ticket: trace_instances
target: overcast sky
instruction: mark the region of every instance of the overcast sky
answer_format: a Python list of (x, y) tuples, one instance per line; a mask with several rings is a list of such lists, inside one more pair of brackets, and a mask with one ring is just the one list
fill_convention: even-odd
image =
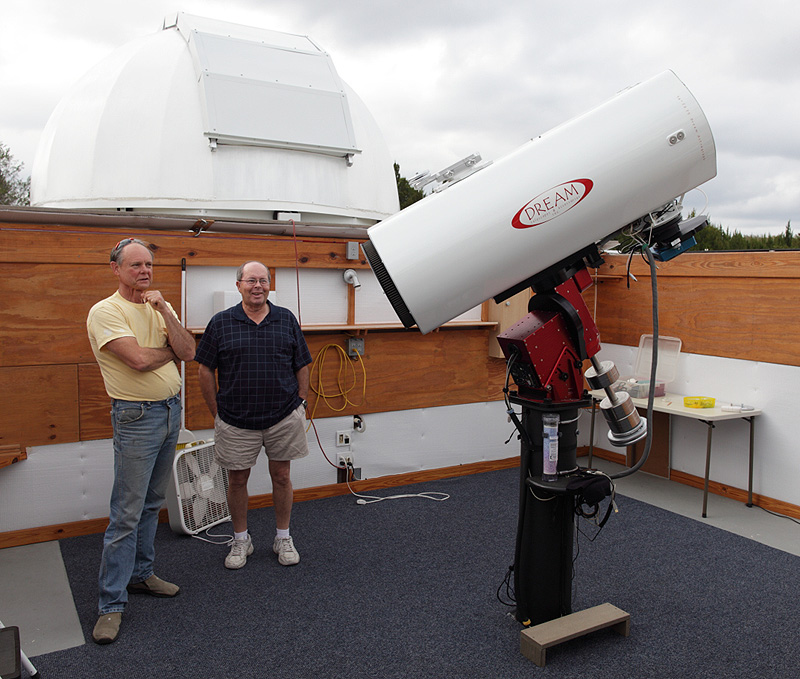
[(800, 232), (800, 5), (786, 0), (673, 0), (657, 3), (628, 0), (566, 0), (556, 3), (533, 0), (225, 0), (2, 0), (0, 7), (0, 139), (30, 173), (40, 134), (57, 103), (75, 81), (120, 45), (161, 29), (163, 18), (178, 11), (270, 29), (307, 35), (330, 54), (341, 77), (360, 95), (376, 119), (405, 177), (427, 169), (433, 173), (474, 152), (494, 161), (539, 134), (598, 105), (622, 89), (671, 68), (695, 95), (709, 120), (717, 146), (718, 176), (687, 196), (684, 205), (702, 210), (707, 200), (712, 223), (747, 233), (781, 233), (790, 219), (795, 232)]

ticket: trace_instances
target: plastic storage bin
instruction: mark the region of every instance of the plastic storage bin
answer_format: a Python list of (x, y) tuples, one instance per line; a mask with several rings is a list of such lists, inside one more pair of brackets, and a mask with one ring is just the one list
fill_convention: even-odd
[[(628, 379), (619, 381), (613, 388), (617, 391), (627, 391), (632, 398), (647, 398), (649, 391), (649, 383), (653, 352), (653, 334), (643, 334), (640, 339), (633, 376)], [(658, 349), (658, 363), (656, 373), (655, 396), (663, 396), (666, 392), (666, 385), (674, 380), (677, 372), (677, 366), (682, 343), (680, 339), (666, 336), (659, 336)]]

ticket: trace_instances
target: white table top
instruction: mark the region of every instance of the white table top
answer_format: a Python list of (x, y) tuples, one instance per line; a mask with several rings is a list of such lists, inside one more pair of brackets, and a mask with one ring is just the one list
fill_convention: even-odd
[[(667, 393), (663, 396), (658, 396), (654, 398), (653, 410), (660, 412), (701, 420), (712, 421), (746, 418), (761, 415), (763, 410), (757, 408), (735, 412), (722, 411), (721, 407), (729, 405), (727, 401), (716, 399), (714, 408), (688, 408), (683, 405), (683, 400), (686, 395), (680, 394)], [(631, 398), (632, 403), (638, 408), (647, 409), (648, 398)], [(604, 390), (594, 390), (590, 393), (596, 399), (601, 400), (607, 396)]]

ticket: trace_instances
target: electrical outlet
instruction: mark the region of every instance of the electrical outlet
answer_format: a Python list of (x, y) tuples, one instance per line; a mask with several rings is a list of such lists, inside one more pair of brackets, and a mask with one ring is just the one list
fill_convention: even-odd
[(351, 443), (351, 431), (347, 430), (337, 431), (336, 434), (336, 439), (335, 439), (337, 447), (349, 447)]
[(356, 359), (360, 356), (364, 356), (365, 348), (364, 337), (351, 337), (347, 339), (347, 350), (348, 356), (352, 359)]
[(354, 465), (353, 455), (350, 453), (339, 453), (337, 457), (337, 466), (342, 467), (346, 467), (349, 465)]
[(349, 260), (357, 260), (360, 258), (359, 247), (359, 242), (348, 242), (346, 245), (346, 258)]

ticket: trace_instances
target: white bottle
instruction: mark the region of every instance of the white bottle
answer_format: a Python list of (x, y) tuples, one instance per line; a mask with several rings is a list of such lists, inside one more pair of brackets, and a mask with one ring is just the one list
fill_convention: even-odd
[(558, 448), (559, 426), (560, 418), (557, 413), (550, 413), (542, 416), (543, 432), (543, 470), (542, 479), (546, 481), (555, 481), (558, 477), (557, 467), (558, 463)]

